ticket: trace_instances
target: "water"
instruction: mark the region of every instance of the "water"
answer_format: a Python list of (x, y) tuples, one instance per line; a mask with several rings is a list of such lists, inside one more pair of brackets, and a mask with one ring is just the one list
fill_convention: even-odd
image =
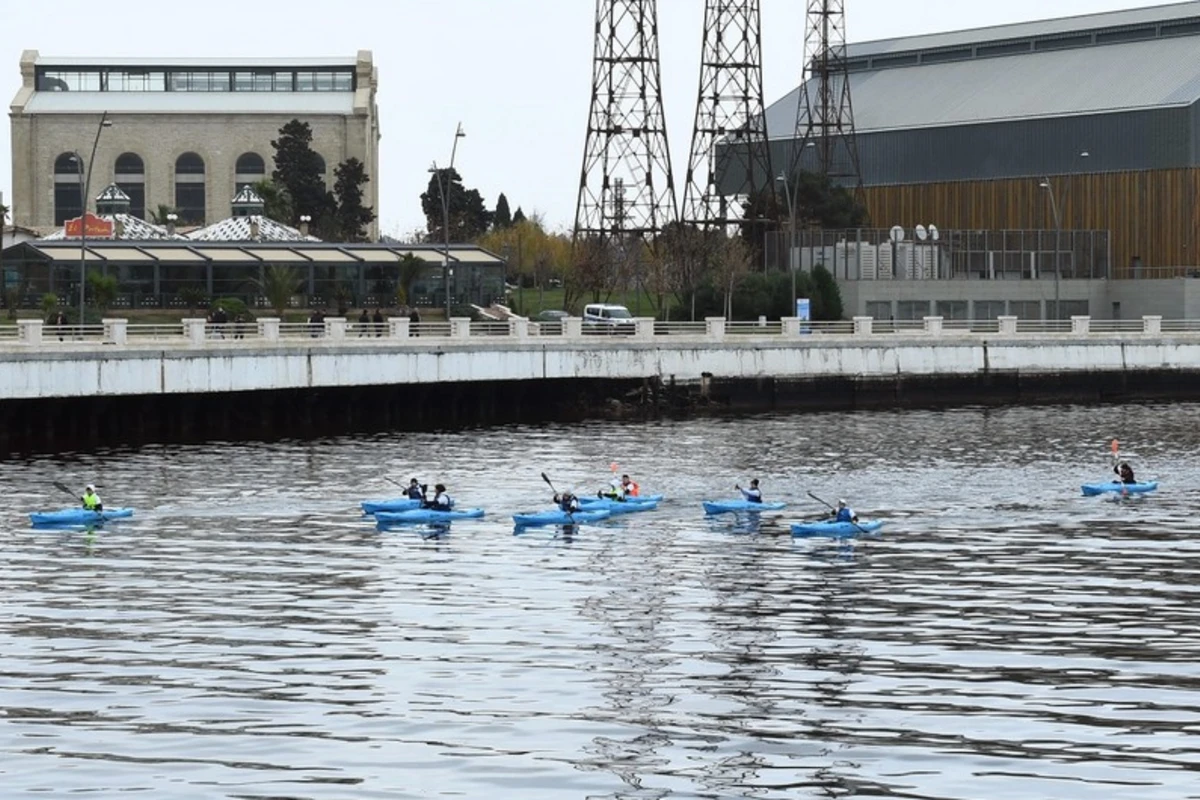
[[(1197, 538), (1197, 405), (811, 415), (624, 425), (602, 424), (287, 443), (166, 447), (0, 462), (9, 502), (0, 520), (0, 795), (183, 798), (828, 798), (1200, 798), (1200, 548)], [(515, 535), (507, 515), (546, 504), (543, 470), (558, 487), (597, 488), (613, 463), (671, 499), (659, 511), (565, 534), (552, 529)], [(445, 536), (425, 527), (378, 532), (355, 513), (358, 500), (393, 494), (383, 477), (445, 480), (462, 503), (488, 507), (488, 518), (456, 523)], [(61, 505), (51, 481), (100, 482), (106, 503), (137, 507), (134, 519), (98, 531), (34, 532), (23, 513)], [(886, 516), (884, 536), (860, 541), (792, 540), (785, 523), (820, 512), (805, 490), (832, 501), (846, 495), (863, 517)], [(1106, 477), (1109, 436), (1119, 436), (1141, 479), (1163, 478), (1159, 494), (1127, 501), (1078, 497), (1078, 484)], [(699, 502), (760, 476), (767, 496), (805, 501), (760, 521), (702, 517)]]

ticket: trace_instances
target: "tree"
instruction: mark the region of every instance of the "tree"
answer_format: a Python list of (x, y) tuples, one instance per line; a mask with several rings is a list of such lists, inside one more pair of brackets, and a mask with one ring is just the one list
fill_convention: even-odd
[(793, 199), (797, 221), (797, 228), (845, 229), (859, 227), (865, 224), (868, 217), (866, 209), (858, 200), (852, 191), (843, 186), (835, 185), (828, 176), (801, 170), (798, 180), (793, 183), (794, 191)]
[(171, 221), (168, 217), (173, 214), (178, 218), (180, 215), (177, 209), (165, 204), (158, 204), (157, 208), (149, 212), (152, 222), (161, 226), (167, 226)]
[(291, 200), (292, 218), (287, 221), (293, 225), (298, 224), (300, 215), (308, 215), (320, 228), (320, 222), (331, 210), (331, 197), (322, 178), (320, 156), (311, 148), (312, 130), (308, 123), (294, 119), (279, 128), (279, 138), (271, 141), (275, 151), (275, 168), (272, 174), (272, 180), (286, 191)]
[(10, 212), (9, 206), (0, 203), (0, 224), (7, 220)]
[(367, 240), (366, 226), (375, 220), (376, 216), (372, 208), (363, 204), (363, 187), (370, 180), (361, 161), (352, 156), (338, 165), (335, 170), (335, 182), (334, 191), (338, 200), (335, 215), (337, 236), (336, 241), (349, 242), (362, 242)]
[(674, 222), (665, 226), (656, 243), (656, 251), (662, 263), (662, 273), (658, 289), (665, 292), (671, 292), (680, 303), (688, 309), (692, 321), (696, 319), (696, 291), (709, 280), (712, 261), (712, 254), (720, 245), (720, 232), (706, 232), (686, 223)]
[(422, 210), (427, 220), (428, 242), (445, 242), (443, 199), (443, 190), (448, 198), (450, 231), (449, 241), (464, 242), (473, 241), (487, 231), (491, 223), (492, 215), (487, 209), (478, 190), (465, 188), (458, 172), (454, 168), (438, 169), (430, 178), (427, 190), (420, 195)]
[(294, 217), (291, 199), (286, 189), (271, 179), (265, 178), (252, 185), (254, 190), (264, 202), (263, 216), (284, 224), (289, 224)]
[(508, 201), (504, 193), (501, 193), (497, 200), (495, 210), (493, 214), (493, 228), (499, 229), (503, 229), (511, 227), (513, 223)]
[(300, 273), (291, 266), (273, 264), (269, 264), (264, 267), (262, 280), (251, 281), (275, 311), (277, 316), (282, 319), (285, 309), (290, 305), (292, 297), (301, 292), (302, 284)]
[(87, 281), (91, 289), (93, 302), (102, 313), (108, 309), (116, 299), (118, 292), (118, 283), (116, 275), (105, 275), (98, 271), (90, 271), (87, 276)]
[(733, 319), (733, 297), (737, 282), (744, 275), (749, 272), (754, 262), (754, 253), (740, 236), (728, 237), (722, 236), (715, 253), (714, 272), (714, 282), (724, 295), (724, 316), (728, 319)]
[(517, 225), (525, 221), (526, 221), (526, 216), (523, 211), (521, 207), (518, 207), (516, 211), (512, 217), (512, 224)]
[(407, 253), (399, 260), (399, 268), (397, 288), (397, 300), (399, 305), (408, 305), (412, 294), (412, 286), (420, 276), (425, 267), (424, 260), (412, 253)]

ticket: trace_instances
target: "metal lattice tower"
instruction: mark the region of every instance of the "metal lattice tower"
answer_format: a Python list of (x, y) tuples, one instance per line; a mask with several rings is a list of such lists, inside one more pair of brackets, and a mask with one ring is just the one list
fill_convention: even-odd
[(656, 0), (597, 0), (591, 103), (575, 222), (575, 235), (599, 239), (638, 237), (650, 239), (678, 216), (661, 90)]
[[(856, 141), (846, 54), (845, 0), (808, 0), (805, 43), (806, 74), (800, 88), (794, 144), (789, 167), (793, 177), (801, 168), (829, 177), (834, 183), (861, 191), (861, 174)], [(805, 152), (810, 146), (815, 152)]]
[(742, 199), (765, 192), (774, 194), (774, 181), (767, 138), (763, 91), (760, 0), (706, 0), (699, 92), (683, 204), (683, 221), (706, 227), (725, 226), (742, 218)]

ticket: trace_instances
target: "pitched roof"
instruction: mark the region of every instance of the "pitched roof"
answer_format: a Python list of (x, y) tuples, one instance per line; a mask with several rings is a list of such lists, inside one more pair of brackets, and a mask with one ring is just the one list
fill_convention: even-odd
[[(185, 237), (192, 241), (265, 242), (284, 242), (291, 241), (320, 242), (317, 237), (302, 234), (299, 230), (283, 224), (264, 216), (253, 215), (240, 217), (231, 217), (187, 233)], [(252, 222), (257, 223), (257, 236), (252, 228)]]
[[(120, 223), (121, 232), (118, 236), (114, 231), (114, 238), (124, 241), (151, 240), (178, 240), (186, 238), (179, 234), (169, 234), (166, 228), (143, 220), (129, 214), (121, 213), (113, 215), (107, 214), (95, 215), (100, 218), (115, 223)], [(68, 238), (62, 228), (58, 229), (39, 239), (39, 241), (49, 241), (64, 240)], [(68, 237), (73, 240), (79, 237)], [(93, 238), (89, 236), (89, 241)]]

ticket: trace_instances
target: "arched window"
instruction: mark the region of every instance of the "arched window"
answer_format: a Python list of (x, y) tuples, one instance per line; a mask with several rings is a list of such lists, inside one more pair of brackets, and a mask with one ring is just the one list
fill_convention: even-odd
[(326, 176), (326, 161), (320, 154), (314, 153), (316, 163), (318, 168), (318, 172), (323, 180)]
[(235, 183), (236, 191), (240, 192), (242, 188), (265, 179), (265, 164), (263, 158), (258, 153), (249, 152), (241, 155), (237, 160), (235, 168)]
[(54, 165), (54, 217), (56, 225), (62, 225), (66, 220), (80, 217), (82, 209), (80, 166), (73, 153), (64, 153), (56, 158)]
[(116, 160), (114, 169), (116, 185), (130, 198), (130, 214), (141, 219), (145, 219), (145, 184), (144, 163), (141, 157), (133, 153), (126, 152), (119, 156)]
[(182, 224), (202, 224), (206, 213), (205, 198), (205, 165), (203, 159), (195, 152), (187, 152), (178, 157), (175, 164), (175, 206)]

